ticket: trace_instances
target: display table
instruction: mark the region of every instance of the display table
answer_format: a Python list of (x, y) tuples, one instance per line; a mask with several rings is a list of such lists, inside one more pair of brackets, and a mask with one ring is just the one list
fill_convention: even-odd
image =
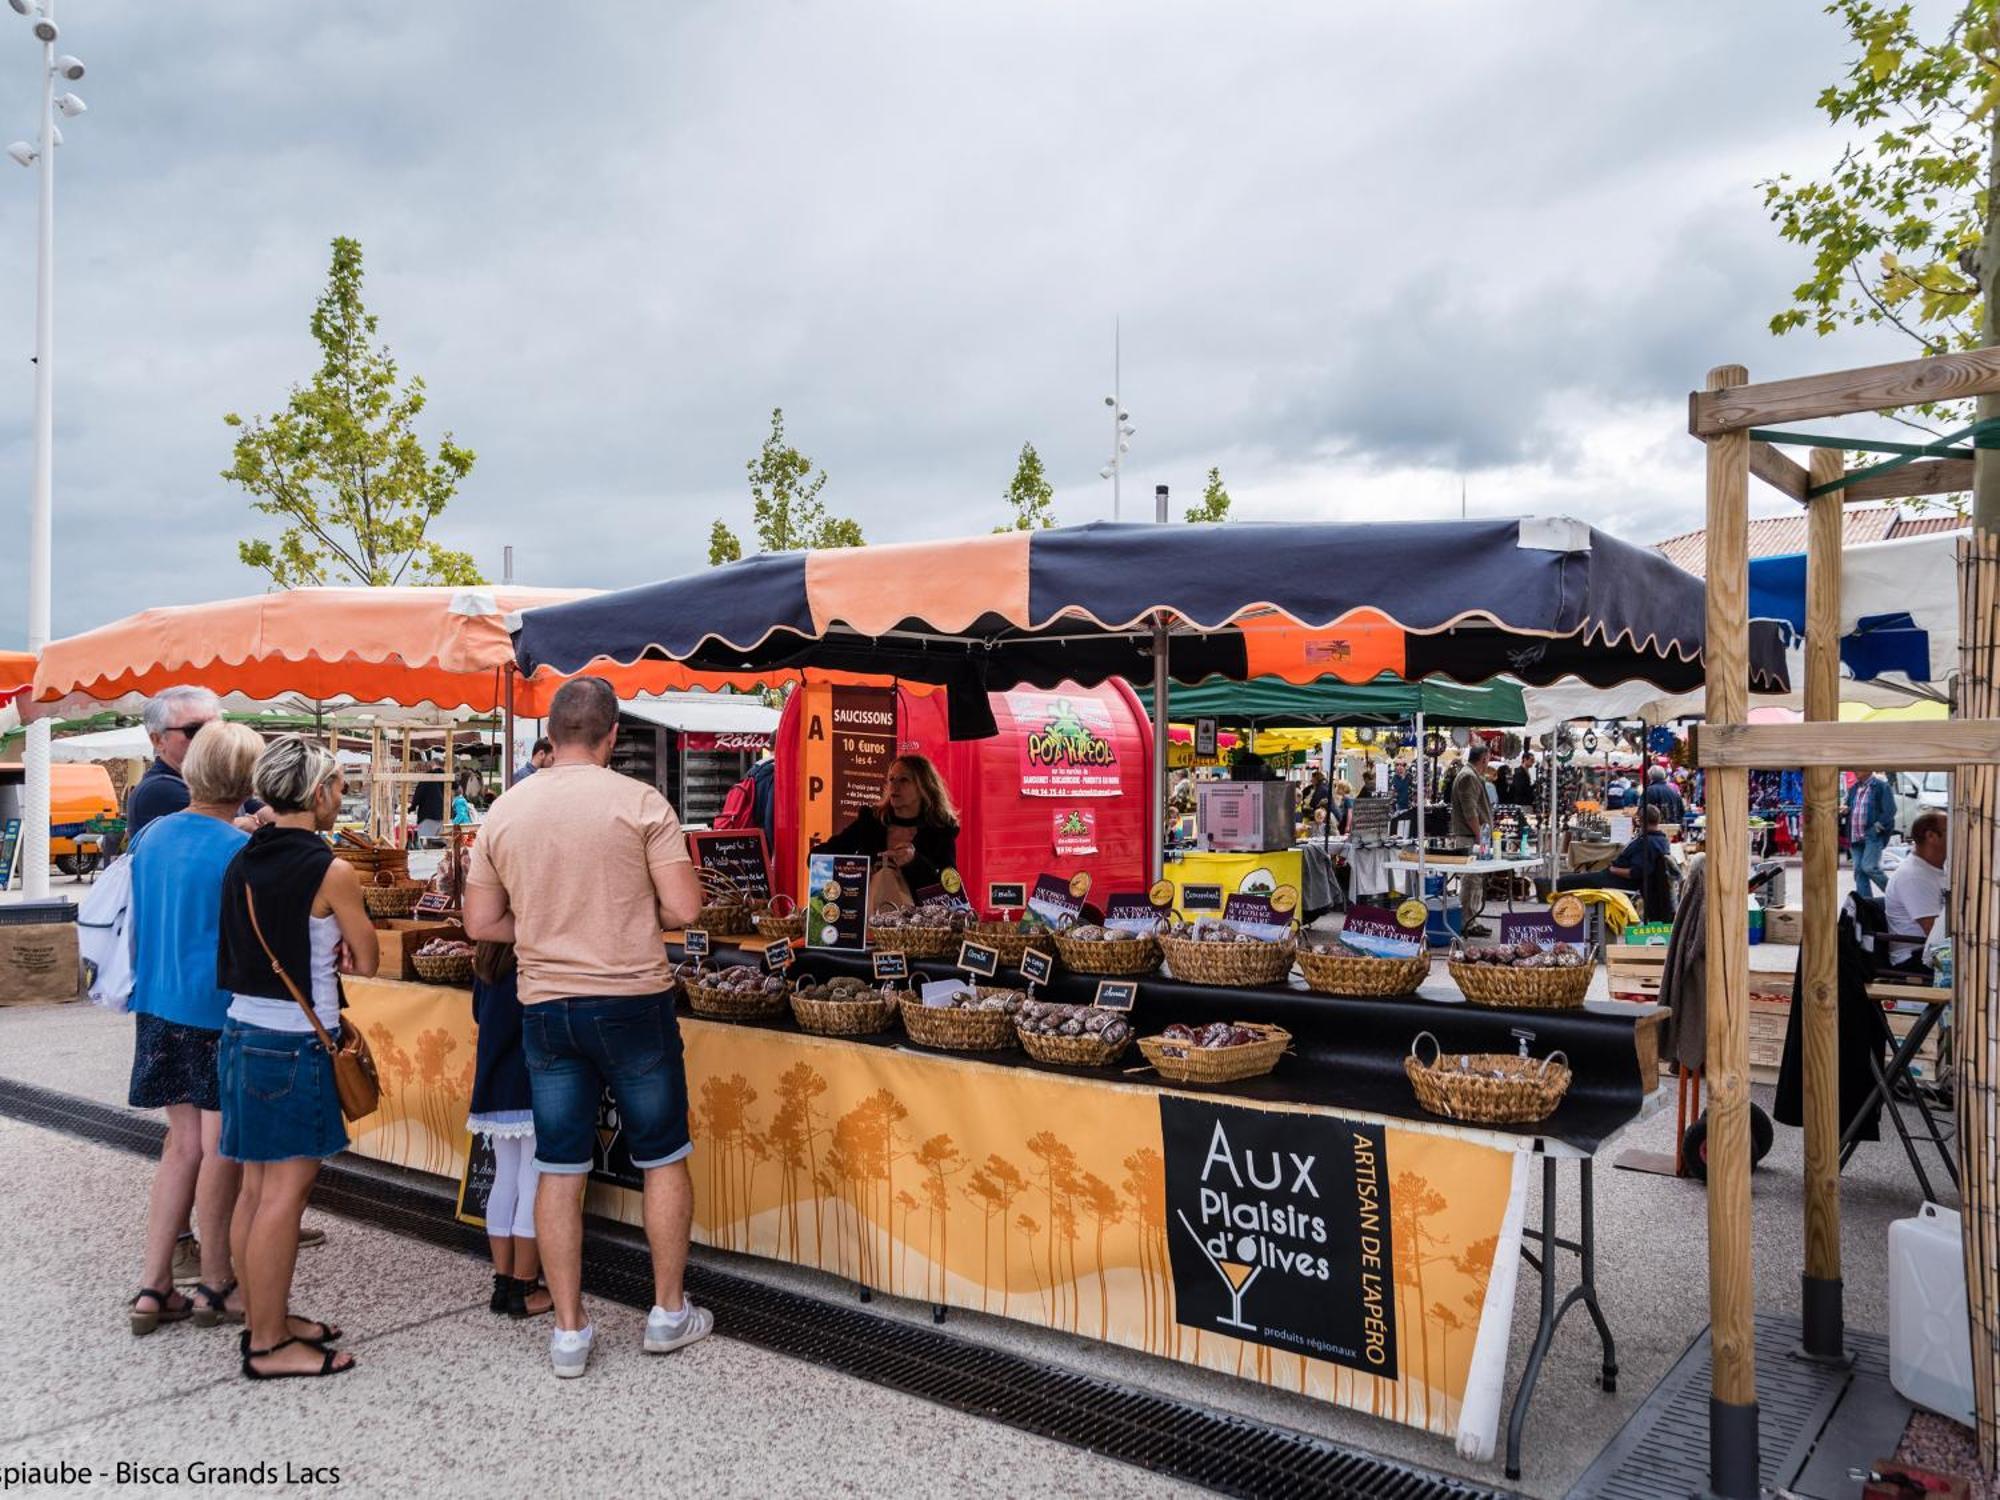
[[(738, 1025), (684, 1016), (698, 1243), (815, 1267), (901, 1296), (992, 1312), (1262, 1381), (1452, 1437), (1467, 1457), (1490, 1457), (1496, 1442), (1530, 1158), (1543, 1147), (1588, 1157), (1643, 1107), (1633, 1033), (1642, 1009), (1554, 1014), (1491, 1010), (1451, 1000), (1448, 981), (1415, 1001), (1333, 999), (1293, 987), (1217, 991), (1152, 977), (1141, 981), (1138, 1028), (1219, 1017), (1278, 1020), (1298, 1042), (1272, 1076), (1201, 1090), (1164, 1086), (1132, 1052), (1122, 1065), (1096, 1071), (1043, 1067), (1018, 1051), (974, 1056), (921, 1050), (896, 1031), (852, 1040), (808, 1036), (790, 1020)], [(467, 992), (391, 981), (351, 981), (349, 1019), (370, 1037), (383, 1072), (383, 1109), (350, 1129), (357, 1152), (435, 1173), (463, 1172), (474, 1038)], [(1541, 1127), (1468, 1127), (1422, 1115), (1400, 1068), (1413, 1034), (1429, 1029), (1451, 1050), (1513, 1050), (1512, 1029), (1534, 1029), (1536, 1051), (1565, 1050), (1577, 1079), (1557, 1114)], [(589, 1203), (612, 1218), (639, 1222), (637, 1184), (607, 1100)], [(806, 955), (801, 967), (823, 973), (859, 971), (859, 956)], [(1059, 974), (1050, 998), (1087, 998), (1096, 981)]]

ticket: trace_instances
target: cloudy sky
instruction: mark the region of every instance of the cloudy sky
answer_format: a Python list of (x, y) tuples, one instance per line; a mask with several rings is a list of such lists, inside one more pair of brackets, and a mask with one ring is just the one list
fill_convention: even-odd
[[(1766, 225), (1755, 183), (1778, 170), (1818, 170), (1838, 151), (1811, 104), (1841, 65), (1840, 35), (1816, 5), (1698, 7), (1605, 3), (1230, 6), (1155, 0), (1007, 4), (401, 0), (301, 6), (258, 0), (60, 0), (65, 45), (90, 65), (58, 175), (57, 634), (141, 608), (258, 591), (234, 546), (260, 520), (219, 476), (231, 451), (224, 411), (269, 412), (315, 364), (306, 322), (337, 233), (364, 242), (370, 303), (404, 367), (430, 383), (429, 425), (475, 448), (479, 464), (440, 530), (497, 576), (507, 542), (523, 582), (621, 586), (701, 567), (711, 519), (748, 522), (744, 466), (780, 404), (793, 439), (831, 474), (825, 497), (881, 541), (989, 530), (1024, 439), (1043, 452), (1065, 523), (1105, 516), (1113, 319), (1123, 320), (1123, 392), (1137, 429), (1123, 486), (1128, 516), (1166, 482), (1178, 511), (1219, 463), (1245, 520), (1456, 514), (1565, 512), (1641, 541), (1699, 526), (1701, 452), (1685, 434), (1685, 394), (1713, 364), (1739, 360), (1762, 378), (1904, 355), (1884, 340), (1771, 340), (1764, 327), (1805, 265)], [(0, 388), (0, 646), (22, 642), (30, 455), (34, 203), (32, 177), (0, 162), (0, 341), (13, 374)], [(0, 134), (31, 132), (39, 49), (0, 8)]]

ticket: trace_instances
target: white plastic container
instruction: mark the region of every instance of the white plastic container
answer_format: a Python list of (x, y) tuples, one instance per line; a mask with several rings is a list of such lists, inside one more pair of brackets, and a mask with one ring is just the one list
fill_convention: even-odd
[(1888, 1230), (1890, 1351), (1890, 1382), (1908, 1400), (1971, 1427), (1974, 1421), (1969, 1322), (1959, 1213), (1926, 1201), (1916, 1217), (1893, 1221)]

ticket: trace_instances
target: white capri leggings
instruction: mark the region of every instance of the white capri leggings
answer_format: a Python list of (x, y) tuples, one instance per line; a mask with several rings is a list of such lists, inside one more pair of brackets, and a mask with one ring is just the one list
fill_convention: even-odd
[(489, 1237), (535, 1238), (534, 1210), (539, 1174), (534, 1158), (535, 1142), (533, 1135), (491, 1138), (496, 1164), (493, 1184), (487, 1207), (486, 1224)]

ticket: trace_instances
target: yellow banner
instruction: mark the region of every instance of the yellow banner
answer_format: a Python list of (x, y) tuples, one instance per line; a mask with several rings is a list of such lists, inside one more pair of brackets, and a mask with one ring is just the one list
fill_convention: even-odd
[[(1468, 1457), (1491, 1454), (1513, 1302), (1526, 1145), (1506, 1138), (1201, 1095), (683, 1017), (694, 1151), (695, 1237), (699, 1243), (817, 1268), (898, 1296), (993, 1313), (1227, 1372), (1456, 1438)], [(384, 1066), (384, 1110), (356, 1130), (355, 1150), (427, 1171), (461, 1172), (472, 1049), (464, 991), (374, 982), (349, 985), (352, 1006)], [(639, 1224), (638, 1194), (598, 1179), (588, 1190), (592, 1210)], [(617, 1117), (608, 1104), (603, 1139), (612, 1162)]]

